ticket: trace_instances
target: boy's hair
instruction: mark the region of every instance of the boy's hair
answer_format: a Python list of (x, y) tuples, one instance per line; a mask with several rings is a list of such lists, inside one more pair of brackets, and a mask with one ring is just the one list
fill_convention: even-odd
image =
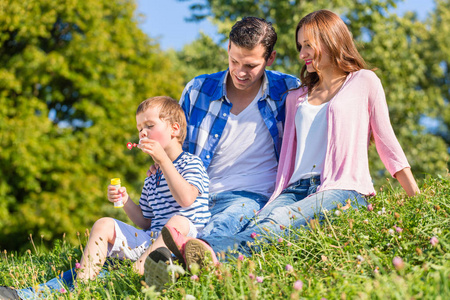
[(253, 17), (244, 17), (243, 19), (235, 23), (232, 28), (230, 32), (229, 37), (230, 42), (229, 47), (231, 47), (231, 42), (237, 46), (243, 48), (250, 50), (254, 49), (258, 44), (262, 45), (265, 49), (264, 57), (267, 62), (270, 56), (273, 51), (274, 46), (277, 40), (277, 35), (271, 23), (261, 18)]
[(171, 125), (177, 122), (180, 126), (180, 133), (177, 138), (182, 146), (186, 136), (187, 127), (186, 118), (184, 112), (178, 102), (172, 98), (167, 96), (154, 96), (156, 97), (149, 98), (140, 103), (137, 109), (136, 114), (137, 115), (144, 112), (150, 108), (160, 108), (159, 117), (161, 120), (169, 122)]

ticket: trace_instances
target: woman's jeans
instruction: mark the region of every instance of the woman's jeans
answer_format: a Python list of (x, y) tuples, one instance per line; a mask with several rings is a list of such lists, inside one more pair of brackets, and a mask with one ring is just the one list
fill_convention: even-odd
[(263, 208), (260, 212), (243, 231), (233, 236), (226, 236), (210, 235), (201, 238), (209, 243), (215, 252), (225, 252), (229, 250), (237, 248), (237, 250), (247, 255), (251, 254), (251, 250), (247, 243), (254, 241), (255, 233), (263, 237), (273, 239), (285, 235), (289, 227), (296, 228), (300, 228), (307, 225), (307, 222), (313, 219), (323, 220), (323, 213), (337, 208), (338, 205), (346, 205), (349, 198), (353, 208), (357, 205), (367, 206), (367, 202), (363, 195), (351, 190), (328, 190), (315, 193), (320, 183), (320, 176), (315, 176), (307, 179), (301, 179), (288, 187), (274, 200), (270, 204)]

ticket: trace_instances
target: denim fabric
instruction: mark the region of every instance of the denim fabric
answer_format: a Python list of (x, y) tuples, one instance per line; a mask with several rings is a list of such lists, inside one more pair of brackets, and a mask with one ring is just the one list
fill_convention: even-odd
[(251, 255), (252, 250), (247, 242), (254, 242), (253, 233), (259, 234), (264, 239), (272, 239), (288, 234), (289, 227), (295, 228), (299, 228), (307, 225), (307, 221), (311, 219), (323, 219), (323, 211), (328, 211), (337, 208), (338, 204), (345, 205), (348, 199), (352, 199), (352, 206), (359, 205), (367, 206), (364, 196), (354, 191), (344, 190), (329, 190), (315, 193), (317, 187), (320, 183), (318, 176), (313, 178), (300, 180), (286, 188), (279, 197), (262, 210), (254, 220), (241, 232), (233, 236), (226, 236), (212, 235), (201, 238), (209, 243), (215, 252), (226, 252), (231, 249), (235, 249), (244, 254)]
[(210, 199), (209, 208), (212, 216), (209, 222), (203, 229), (199, 236), (201, 238), (212, 235), (215, 236), (231, 236), (242, 230), (262, 207), (267, 203), (268, 199), (266, 196), (260, 194), (243, 191), (230, 191), (210, 194)]
[(21, 299), (43, 299), (47, 297), (50, 293), (60, 292), (64, 289), (73, 289), (74, 285), (74, 281), (76, 277), (75, 269), (72, 269), (65, 272), (61, 275), (50, 280), (45, 283), (40, 284), (35, 288), (28, 288), (17, 290), (18, 294)]
[[(74, 268), (65, 272), (61, 275), (50, 280), (44, 283), (40, 284), (36, 287), (32, 288), (31, 287), (17, 290), (18, 294), (20, 298), (25, 300), (38, 299), (43, 299), (48, 298), (50, 294), (57, 293), (64, 293), (64, 289), (67, 292), (74, 289), (76, 277), (76, 272)], [(97, 278), (101, 278), (105, 277), (108, 271), (104, 269), (100, 271), (100, 272)]]

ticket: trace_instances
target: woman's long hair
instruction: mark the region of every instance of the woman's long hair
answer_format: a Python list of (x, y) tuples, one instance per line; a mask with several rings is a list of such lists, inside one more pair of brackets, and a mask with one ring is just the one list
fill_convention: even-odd
[(302, 49), (297, 40), (299, 30), (303, 29), (304, 36), (308, 39), (310, 46), (314, 49), (315, 53), (313, 62), (313, 66), (316, 72), (310, 73), (306, 71), (306, 65), (303, 66), (300, 73), (301, 87), (307, 87), (309, 93), (322, 82), (322, 77), (321, 72), (318, 68), (318, 63), (322, 57), (323, 50), (329, 55), (333, 66), (343, 71), (347, 74), (353, 72), (366, 68), (366, 64), (356, 48), (351, 34), (346, 25), (340, 17), (334, 13), (328, 10), (318, 10), (307, 15), (301, 19), (296, 28), (295, 38), (298, 52)]

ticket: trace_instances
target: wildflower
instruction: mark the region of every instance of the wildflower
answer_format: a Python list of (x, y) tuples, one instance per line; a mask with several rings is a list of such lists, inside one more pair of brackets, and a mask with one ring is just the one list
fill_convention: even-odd
[(61, 288), (60, 291), (60, 293), (66, 293), (67, 292), (65, 288)]
[(360, 255), (358, 255), (357, 258), (360, 262), (363, 262), (364, 260), (364, 258)]
[(303, 286), (303, 282), (300, 280), (298, 280), (294, 283), (293, 288), (298, 291), (302, 289)]
[(433, 236), (430, 240), (430, 242), (433, 247), (437, 245), (439, 241), (438, 240), (436, 236)]
[(244, 257), (241, 253), (240, 255), (239, 253), (238, 260), (243, 261), (244, 259)]
[(279, 243), (282, 243), (283, 242), (283, 238), (280, 237), (278, 240)]
[(286, 229), (286, 226), (282, 225), (280, 225), (280, 230), (282, 230)]
[(393, 258), (393, 264), (396, 270), (400, 270), (404, 268), (404, 263), (402, 259), (402, 258), (396, 256), (396, 257)]
[(198, 281), (199, 277), (197, 275), (193, 275), (189, 278), (194, 281)]
[(369, 223), (368, 219), (365, 219), (363, 222), (363, 223), (368, 224)]
[(377, 266), (374, 270), (375, 275), (376, 274), (379, 274), (379, 267)]
[(255, 239), (257, 235), (254, 231), (253, 233), (251, 233), (250, 237), (254, 239)]
[(253, 280), (254, 278), (255, 280), (255, 275), (251, 273), (249, 273), (249, 278)]
[(293, 271), (293, 266), (289, 264), (287, 264), (285, 268), (287, 272)]
[(81, 268), (81, 264), (77, 262), (76, 264), (75, 262), (75, 268), (77, 269)]
[(257, 275), (256, 280), (258, 283), (262, 283), (263, 281), (263, 277), (258, 276)]
[(395, 226), (394, 225), (395, 230), (399, 233), (400, 233), (404, 230), (402, 228)]
[[(167, 271), (176, 274), (176, 273), (183, 274), (185, 273), (185, 271), (183, 267), (179, 265), (173, 264), (172, 264), (167, 267)], [(198, 264), (194, 263), (190, 266), (191, 273), (194, 273), (198, 272), (199, 266), (198, 268)]]
[(340, 210), (336, 210), (335, 213), (336, 216), (340, 216), (341, 215), (341, 211)]
[(394, 230), (393, 229), (389, 229), (388, 232), (390, 235), (394, 235)]
[(367, 208), (368, 210), (369, 211), (373, 211), (373, 205), (372, 204), (368, 204)]
[(292, 245), (291, 241), (290, 243), (289, 241), (287, 244), (288, 247), (291, 247)]
[(383, 214), (386, 213), (386, 208), (384, 207), (383, 206), (381, 211)]
[(185, 296), (185, 300), (196, 300), (195, 296), (188, 294)]

